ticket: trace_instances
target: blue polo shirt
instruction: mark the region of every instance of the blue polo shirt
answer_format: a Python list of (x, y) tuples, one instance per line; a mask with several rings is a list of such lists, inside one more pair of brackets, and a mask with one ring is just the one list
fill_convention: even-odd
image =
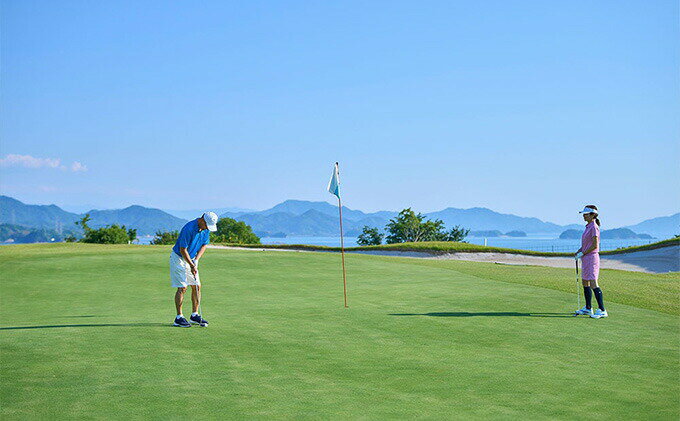
[(209, 230), (199, 231), (198, 218), (188, 222), (181, 230), (177, 240), (172, 250), (179, 256), (182, 257), (180, 250), (181, 247), (186, 248), (191, 259), (195, 258), (198, 252), (203, 245), (209, 244)]

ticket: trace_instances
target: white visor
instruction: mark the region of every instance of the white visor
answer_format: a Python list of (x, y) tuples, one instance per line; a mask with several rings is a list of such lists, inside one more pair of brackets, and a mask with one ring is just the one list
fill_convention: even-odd
[(589, 207), (585, 207), (582, 211), (578, 212), (582, 214), (589, 213), (593, 213), (598, 214), (598, 211), (595, 209)]

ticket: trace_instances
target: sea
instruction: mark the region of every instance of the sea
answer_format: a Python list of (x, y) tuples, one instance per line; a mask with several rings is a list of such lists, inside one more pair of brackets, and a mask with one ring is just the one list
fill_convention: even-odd
[[(554, 234), (532, 234), (525, 237), (495, 237), (489, 238), (469, 237), (464, 241), (474, 244), (505, 248), (546, 252), (557, 252), (564, 253), (575, 252), (580, 246), (580, 239), (560, 239)], [(306, 236), (289, 236), (287, 237), (261, 237), (262, 244), (298, 244), (340, 247), (340, 237)], [(644, 245), (659, 241), (659, 239), (602, 239), (601, 244), (601, 250), (604, 251), (627, 247)], [(357, 237), (344, 237), (344, 247), (358, 247)], [(150, 244), (153, 236), (142, 236), (134, 244)], [(0, 243), (0, 245), (8, 245), (8, 243)]]
[[(560, 239), (554, 234), (533, 234), (526, 237), (494, 237), (490, 238), (468, 237), (465, 242), (474, 244), (515, 249), (548, 252), (575, 252), (580, 246), (580, 239)], [(260, 239), (263, 244), (298, 244), (317, 245), (333, 247), (340, 247), (340, 237), (316, 237), (290, 236), (281, 238), (264, 237)], [(602, 239), (600, 247), (601, 251), (612, 250), (625, 247), (644, 245), (658, 241), (658, 239)], [(344, 247), (357, 247), (357, 237), (344, 237)]]

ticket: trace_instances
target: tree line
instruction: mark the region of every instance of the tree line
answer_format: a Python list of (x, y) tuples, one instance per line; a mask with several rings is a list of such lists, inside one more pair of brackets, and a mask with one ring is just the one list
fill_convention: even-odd
[[(77, 238), (73, 235), (66, 236), (65, 241), (70, 242), (75, 242), (105, 244), (128, 244), (134, 242), (137, 238), (137, 229), (129, 229), (124, 225), (120, 226), (117, 224), (108, 225), (104, 227), (96, 229), (91, 228), (88, 224), (91, 218), (87, 213), (83, 218), (74, 223), (83, 230), (84, 234), (82, 238)], [(249, 244), (260, 244), (260, 238), (254, 234), (250, 226), (243, 222), (228, 218), (221, 218), (217, 224), (217, 231), (211, 234), (211, 241), (218, 243)], [(150, 243), (156, 245), (170, 245), (175, 243), (179, 235), (179, 231), (157, 231), (154, 238)]]
[(86, 243), (109, 244), (127, 244), (131, 243), (137, 239), (137, 229), (127, 229), (125, 225), (120, 226), (116, 224), (109, 225), (101, 228), (95, 229), (91, 228), (88, 223), (91, 219), (89, 212), (80, 220), (74, 223), (81, 228), (84, 233), (83, 237), (79, 239), (72, 234), (65, 238), (65, 242), (79, 242)]
[[(394, 218), (389, 221), (385, 227), (386, 234), (381, 233), (378, 228), (365, 226), (357, 241), (359, 245), (381, 245), (384, 239), (387, 244), (409, 242), (440, 241), (463, 242), (471, 230), (456, 226), (447, 231), (443, 221), (437, 219), (433, 220), (426, 220), (425, 216), (420, 213), (415, 213), (410, 207), (403, 210)], [(79, 239), (72, 235), (66, 238), (66, 242), (75, 242), (107, 244), (126, 244), (131, 243), (137, 239), (137, 230), (114, 224), (96, 229), (89, 227), (90, 215), (86, 214), (82, 219), (74, 223), (83, 229), (84, 236)], [(244, 244), (260, 244), (260, 239), (245, 222), (235, 220), (231, 218), (221, 218), (217, 223), (217, 231), (211, 234), (211, 241), (217, 243)], [(155, 245), (170, 245), (176, 242), (180, 231), (157, 231), (151, 243)]]
[[(260, 244), (260, 238), (253, 232), (251, 227), (244, 222), (235, 220), (231, 218), (221, 217), (217, 223), (217, 230), (211, 234), (211, 242), (218, 243), (243, 244)], [(158, 231), (151, 243), (155, 245), (169, 245), (175, 243), (179, 235), (179, 231), (172, 231), (166, 232)]]
[(360, 245), (381, 245), (384, 238), (387, 244), (409, 242), (436, 241), (444, 241), (463, 242), (471, 230), (456, 226), (447, 231), (444, 222), (438, 219), (432, 220), (426, 220), (424, 215), (420, 213), (415, 213), (410, 207), (403, 210), (394, 218), (389, 221), (385, 227), (386, 235), (381, 233), (379, 229), (374, 227), (364, 226), (362, 232), (359, 236), (357, 242)]

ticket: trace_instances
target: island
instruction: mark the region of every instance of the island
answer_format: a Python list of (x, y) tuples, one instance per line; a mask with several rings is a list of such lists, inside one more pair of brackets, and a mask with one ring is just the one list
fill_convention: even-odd
[[(601, 239), (655, 239), (651, 235), (642, 233), (643, 234), (638, 234), (631, 230), (626, 228), (616, 228), (618, 229), (602, 230), (601, 233)], [(580, 239), (583, 232), (580, 230), (570, 229), (561, 233), (559, 237), (561, 239)]]
[(495, 230), (481, 230), (479, 231), (471, 231), (469, 234), (470, 237), (482, 237), (486, 238), (495, 237), (500, 237), (503, 235), (501, 231)]

